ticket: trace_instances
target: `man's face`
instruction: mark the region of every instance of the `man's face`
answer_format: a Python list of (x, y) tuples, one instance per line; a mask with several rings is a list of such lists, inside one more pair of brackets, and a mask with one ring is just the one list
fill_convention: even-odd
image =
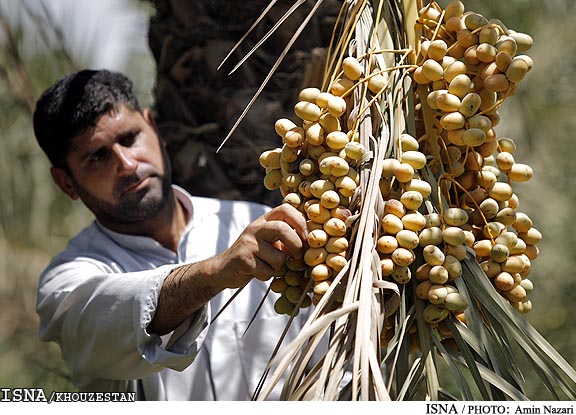
[(66, 191), (73, 199), (78, 198), (101, 220), (108, 223), (127, 224), (134, 223), (153, 217), (166, 205), (170, 192), (170, 168), (165, 150), (158, 137), (149, 113), (133, 111), (122, 105), (118, 109), (100, 117), (95, 126), (73, 139), (71, 148), (67, 157), (67, 163), (70, 171), (69, 180), (70, 191)]

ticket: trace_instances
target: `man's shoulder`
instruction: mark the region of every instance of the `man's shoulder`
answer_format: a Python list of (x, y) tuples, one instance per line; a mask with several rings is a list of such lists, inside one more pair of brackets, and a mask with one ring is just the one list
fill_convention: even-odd
[(61, 251), (54, 255), (42, 273), (41, 279), (44, 279), (55, 272), (64, 272), (69, 269), (74, 269), (95, 270), (104, 271), (104, 267), (105, 261), (102, 259), (104, 256), (100, 249), (104, 236), (95, 223), (93, 223), (83, 229), (69, 240), (66, 246)]
[(172, 186), (176, 193), (177, 197), (197, 214), (202, 215), (227, 214), (236, 215), (248, 215), (255, 219), (273, 208), (269, 206), (255, 201), (224, 199), (207, 196), (193, 195), (184, 188), (174, 184)]
[(65, 248), (56, 255), (53, 260), (57, 262), (63, 262), (85, 258), (93, 257), (95, 259), (99, 257), (102, 253), (101, 250), (107, 245), (106, 240), (109, 238), (99, 228), (95, 221), (80, 231), (74, 236), (70, 238)]
[(219, 215), (244, 218), (253, 220), (262, 215), (271, 209), (271, 207), (257, 202), (238, 200), (231, 200), (197, 196), (190, 196), (195, 210), (203, 215)]
[(95, 245), (99, 246), (102, 239), (106, 238), (105, 234), (101, 230), (95, 221), (89, 225), (84, 228), (69, 240), (67, 245), (66, 250), (86, 250), (90, 248)]

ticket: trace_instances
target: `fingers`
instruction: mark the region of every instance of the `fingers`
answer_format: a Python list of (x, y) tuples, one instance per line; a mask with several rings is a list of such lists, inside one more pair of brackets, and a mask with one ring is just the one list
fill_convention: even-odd
[[(304, 256), (304, 248), (307, 237), (307, 225), (303, 214), (290, 205), (281, 205), (263, 215), (250, 224), (232, 247), (227, 250), (226, 257), (230, 259), (229, 263), (240, 280), (249, 276), (264, 281), (269, 279), (277, 271), (283, 267), (288, 256), (300, 259)], [(235, 280), (232, 284), (238, 284)]]
[(303, 214), (295, 208), (288, 204), (282, 204), (267, 213), (262, 217), (268, 221), (281, 221), (285, 222), (293, 228), (304, 242), (307, 238), (307, 227), (306, 220)]
[(279, 241), (287, 253), (296, 258), (301, 258), (303, 255), (304, 242), (291, 226), (284, 222), (279, 221), (268, 221), (261, 225), (255, 232), (256, 238), (268, 242), (273, 249), (280, 252), (278, 249), (271, 246)]
[(258, 249), (255, 255), (255, 262), (252, 272), (253, 276), (261, 280), (267, 280), (277, 271), (281, 269), (285, 263), (286, 255), (283, 251), (266, 241), (260, 240), (258, 243)]

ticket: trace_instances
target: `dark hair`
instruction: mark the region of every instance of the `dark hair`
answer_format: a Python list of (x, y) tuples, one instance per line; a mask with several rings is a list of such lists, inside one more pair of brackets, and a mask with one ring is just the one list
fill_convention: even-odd
[(54, 167), (67, 168), (66, 159), (72, 139), (83, 133), (90, 127), (95, 125), (100, 117), (118, 108), (119, 104), (124, 104), (131, 110), (140, 111), (139, 103), (133, 91), (132, 82), (122, 74), (105, 70), (83, 70), (67, 75), (59, 80), (45, 91), (37, 102), (33, 118), (34, 132), (38, 143)]

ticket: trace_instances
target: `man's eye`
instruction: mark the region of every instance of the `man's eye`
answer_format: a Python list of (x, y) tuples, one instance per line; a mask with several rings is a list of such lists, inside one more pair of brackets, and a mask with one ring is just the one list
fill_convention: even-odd
[(134, 132), (123, 137), (121, 139), (119, 142), (123, 147), (129, 147), (133, 145), (136, 140), (138, 133)]
[(96, 162), (102, 160), (106, 157), (107, 151), (103, 149), (102, 149), (95, 152), (90, 156), (89, 161), (92, 162)]

